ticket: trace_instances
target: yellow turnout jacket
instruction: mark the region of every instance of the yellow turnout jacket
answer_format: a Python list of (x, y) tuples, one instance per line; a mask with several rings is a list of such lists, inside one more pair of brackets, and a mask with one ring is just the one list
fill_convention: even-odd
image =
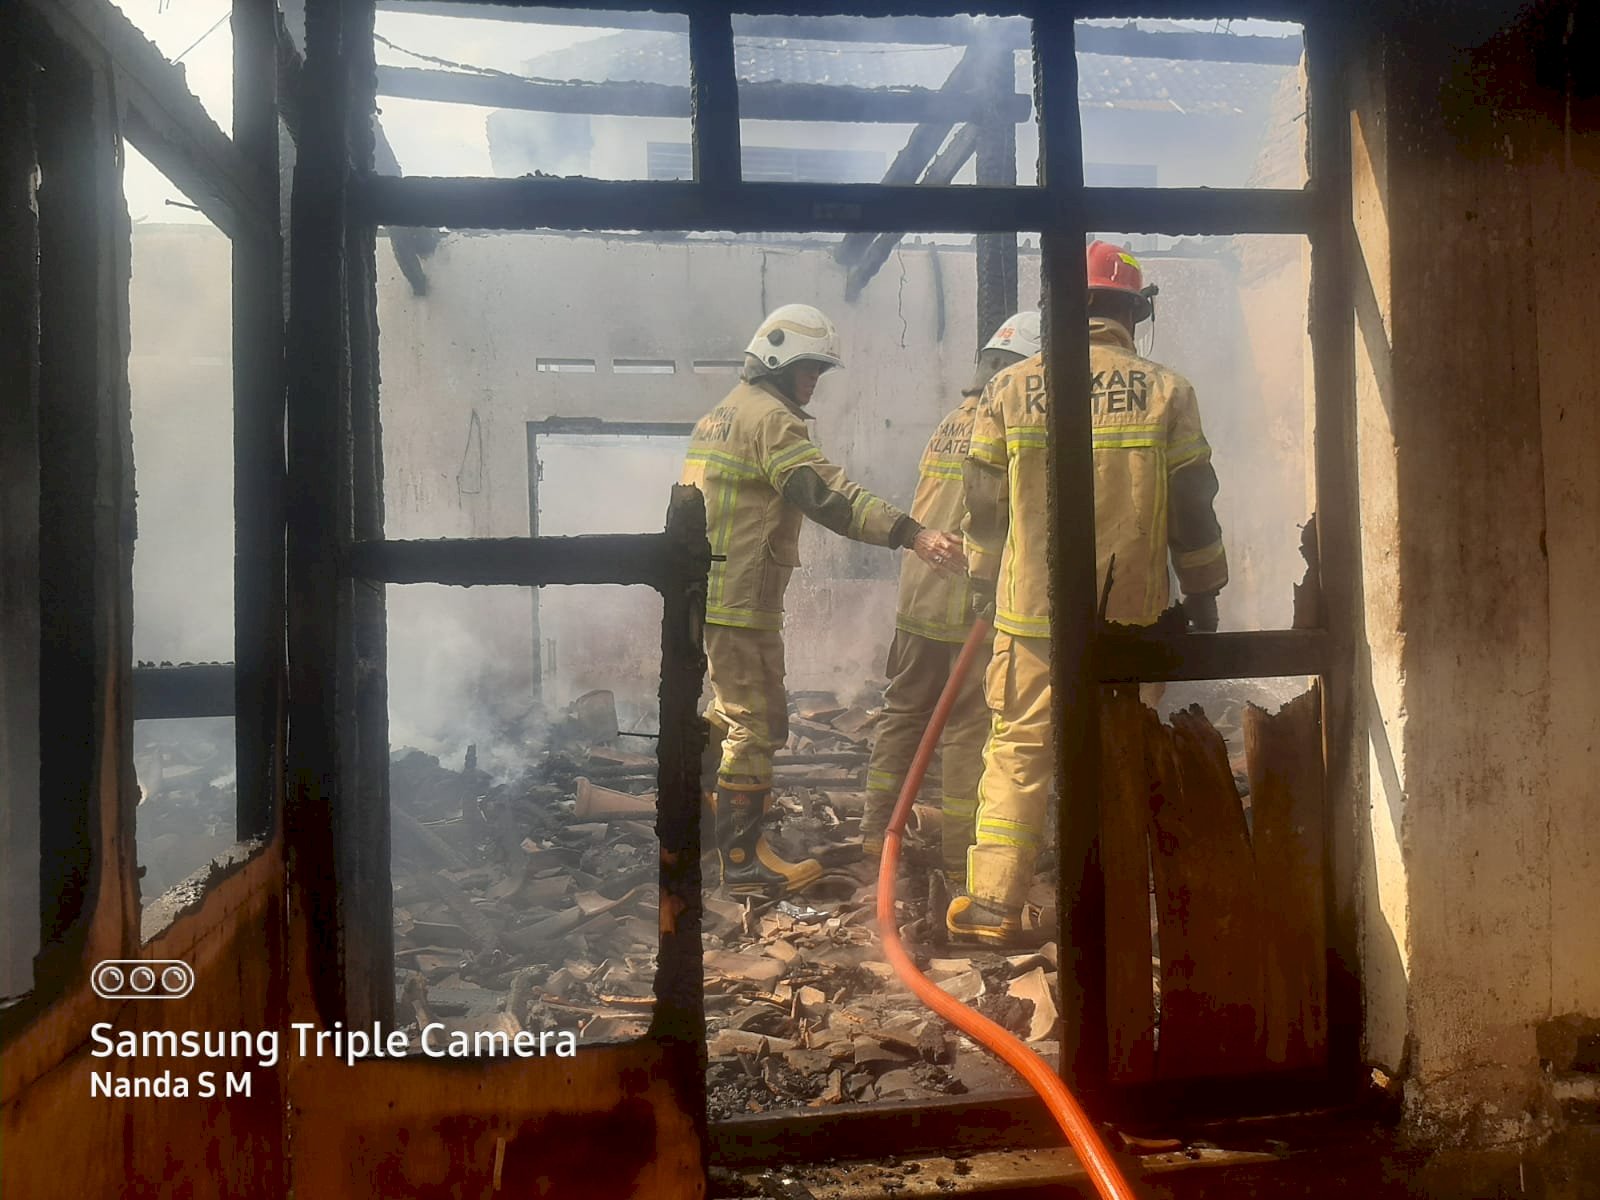
[[(1097, 562), (1102, 588), (1110, 558), (1116, 556), (1106, 618), (1126, 624), (1151, 624), (1169, 604), (1168, 556), (1185, 595), (1219, 590), (1228, 580), (1227, 560), (1212, 505), (1218, 487), (1193, 388), (1181, 375), (1135, 354), (1131, 334), (1119, 323), (1098, 319), (1089, 322)], [(1016, 636), (1049, 638), (1046, 416), (1049, 398), (1040, 355), (997, 373), (985, 390), (976, 415), (965, 479), (968, 517), (964, 526), (971, 575), (996, 581), (996, 629)]]
[(799, 565), (798, 537), (804, 515), (853, 540), (884, 546), (909, 545), (921, 527), (907, 515), (850, 480), (811, 440), (801, 411), (766, 381), (742, 382), (693, 429), (681, 482), (698, 486), (705, 496), (711, 552), (724, 560), (711, 562), (705, 619), (711, 624), (766, 630), (781, 629), (784, 595), (794, 568)]
[[(918, 482), (911, 514), (924, 528), (960, 534), (964, 513), (963, 462), (968, 453), (978, 401), (977, 394), (965, 397), (959, 407), (945, 416), (927, 444), (920, 461)], [(898, 629), (940, 642), (963, 643), (973, 621), (971, 588), (966, 576), (941, 574), (914, 555), (906, 555), (901, 566), (896, 622)]]

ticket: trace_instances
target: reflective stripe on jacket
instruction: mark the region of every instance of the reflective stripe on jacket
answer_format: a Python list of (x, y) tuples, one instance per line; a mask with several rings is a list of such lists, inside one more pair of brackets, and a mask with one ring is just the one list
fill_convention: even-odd
[[(1090, 322), (1091, 403), (1095, 476), (1097, 569), (1102, 588), (1112, 554), (1116, 564), (1106, 614), (1109, 621), (1149, 625), (1169, 604), (1168, 554), (1184, 594), (1215, 591), (1228, 581), (1227, 561), (1211, 503), (1217, 489), (1193, 388), (1181, 375), (1134, 354), (1131, 334), (1118, 323), (1098, 319)], [(988, 496), (968, 488), (967, 551), (972, 575), (996, 579), (996, 628), (1019, 637), (1049, 637), (1046, 390), (1042, 359), (1037, 355), (996, 375), (984, 392), (975, 421), (970, 456), (977, 466), (1005, 472), (1006, 485)]]
[[(978, 399), (977, 395), (966, 397), (958, 408), (946, 415), (930, 439), (920, 460), (918, 483), (911, 514), (924, 528), (959, 534), (965, 510), (962, 477), (963, 462), (968, 452)], [(939, 573), (913, 554), (905, 554), (901, 565), (896, 621), (897, 629), (937, 641), (960, 643), (964, 641), (974, 618), (970, 587), (967, 577)]]
[(872, 544), (889, 546), (896, 523), (906, 515), (848, 479), (843, 470), (828, 461), (812, 441), (800, 411), (769, 384), (742, 382), (694, 427), (680, 482), (699, 486), (706, 499), (709, 541), (714, 556), (708, 582), (706, 620), (712, 624), (771, 630), (781, 629), (784, 595), (792, 572), (799, 563), (798, 541), (803, 512), (784, 498), (784, 485), (795, 472), (806, 467), (820, 480), (827, 494), (843, 497), (849, 504), (849, 527), (839, 530), (847, 537)]

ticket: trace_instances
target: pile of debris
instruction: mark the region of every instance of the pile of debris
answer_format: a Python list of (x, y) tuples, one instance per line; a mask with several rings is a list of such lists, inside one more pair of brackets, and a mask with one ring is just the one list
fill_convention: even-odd
[[(817, 1107), (882, 1099), (923, 1099), (1006, 1087), (1010, 1074), (921, 1005), (883, 962), (875, 922), (876, 885), (864, 884), (850, 898), (827, 911), (783, 901), (758, 907), (707, 894), (704, 932), (710, 1116), (717, 1119), (778, 1108)], [(1058, 1013), (1053, 999), (1057, 950), (1053, 942), (1032, 953), (1009, 955), (944, 951), (929, 945), (931, 906), (920, 898), (900, 903), (904, 935), (920, 967), (945, 990), (1010, 1029), (1048, 1057), (1057, 1053)]]
[(589, 820), (575, 815), (580, 763), (555, 751), (515, 783), (491, 786), (470, 752), (463, 771), (444, 769), (435, 757), (411, 750), (391, 762), (396, 955), (400, 1020), (441, 1020), (452, 1030), (573, 1030), (585, 1041), (625, 1040), (643, 1034), (651, 1006), (658, 924), (658, 849), (653, 826), (638, 820)]
[[(625, 746), (610, 692), (581, 696), (534, 750), (534, 765), (514, 782), (494, 784), (470, 748), (460, 772), (419, 751), (398, 752), (391, 764), (396, 963), (400, 1022), (442, 1021), (451, 1030), (573, 1030), (583, 1044), (631, 1039), (645, 1033), (653, 1004), (658, 922), (658, 845), (654, 830), (656, 757)], [(1009, 1074), (923, 1008), (883, 963), (875, 926), (876, 870), (862, 861), (857, 840), (874, 707), (840, 704), (826, 692), (794, 695), (789, 745), (776, 756), (777, 838), (784, 853), (820, 859), (827, 873), (802, 904), (729, 900), (718, 893), (715, 855), (707, 856), (704, 930), (710, 1111), (714, 1118), (781, 1108), (930, 1097), (1010, 1087)], [(1056, 1050), (1055, 949), (1051, 944), (1030, 955), (958, 954), (940, 949), (944, 895), (925, 868), (937, 858), (938, 810), (920, 805), (914, 812), (899, 890), (902, 934), (932, 978), (1049, 1054)]]

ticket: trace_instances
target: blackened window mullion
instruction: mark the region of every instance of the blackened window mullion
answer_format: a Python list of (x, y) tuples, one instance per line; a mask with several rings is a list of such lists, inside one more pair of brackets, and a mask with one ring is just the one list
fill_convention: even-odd
[(1075, 1089), (1091, 1093), (1104, 1089), (1107, 1074), (1106, 957), (1103, 878), (1098, 847), (1100, 768), (1098, 713), (1099, 682), (1094, 653), (1096, 573), (1094, 497), (1084, 263), (1083, 172), (1072, 11), (1064, 5), (1041, 9), (1034, 21), (1036, 85), (1041, 123), (1041, 183), (1049, 195), (1052, 217), (1041, 238), (1045, 362), (1055, 400), (1048, 409), (1050, 511), (1060, 519), (1052, 531), (1050, 573), (1053, 701), (1057, 725), (1058, 778), (1073, 781), (1060, 789), (1060, 911), (1064, 960), (1060, 974), (1063, 1026), (1060, 1070)]
[[(105, 681), (114, 661), (105, 631), (119, 627), (126, 642), (132, 595), (115, 518), (121, 511), (112, 416), (114, 339), (107, 299), (110, 272), (106, 200), (117, 183), (115, 129), (104, 87), (87, 66), (63, 50), (39, 74), (34, 106), (37, 117), (40, 309), (39, 442), (40, 472), (40, 834), (41, 944), (36, 983), (46, 990), (76, 966), (91, 919), (97, 869), (103, 867), (100, 748), (107, 730)], [(106, 608), (125, 601), (122, 622), (106, 621)], [(123, 376), (120, 430), (127, 431), (126, 380)]]
[(724, 6), (704, 2), (690, 12), (691, 97), (693, 130), (693, 176), (700, 186), (712, 192), (727, 192), (737, 187), (742, 177), (738, 95), (731, 16)]
[(31, 989), (39, 939), (40, 685), (38, 367), (39, 317), (38, 230), (31, 189), (35, 166), (33, 83), (38, 71), (21, 46), (13, 13), (0, 13), (0, 109), (7, 117), (0, 125), (0, 329), (0, 377), (8, 381), (6, 399), (0, 406), (0, 521), (0, 647), (0, 779), (7, 781), (0, 807), (0, 998), (18, 997)]
[[(237, 835), (241, 840), (269, 834), (281, 785), (282, 706), (285, 671), (283, 505), (285, 488), (282, 253), (277, 188), (269, 188), (258, 198), (265, 221), (260, 229), (232, 237), (235, 560), (234, 566), (235, 638), (233, 692), (238, 790)], [(277, 110), (278, 31), (276, 6), (253, 0), (235, 0), (233, 22), (233, 136), (238, 152), (257, 177), (269, 183), (279, 178), (279, 136)]]

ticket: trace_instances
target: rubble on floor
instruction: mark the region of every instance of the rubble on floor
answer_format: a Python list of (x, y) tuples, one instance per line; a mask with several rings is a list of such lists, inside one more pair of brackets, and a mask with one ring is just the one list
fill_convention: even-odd
[(133, 756), (140, 794), (135, 815), (136, 851), (141, 874), (139, 884), (142, 902), (148, 904), (234, 846), (237, 841), (237, 798), (233, 718), (142, 720), (135, 723)]
[[(584, 1045), (643, 1036), (650, 1019), (658, 926), (657, 845), (653, 824), (654, 746), (619, 731), (609, 694), (592, 693), (575, 701), (520, 779), (498, 784), (477, 768), (473, 750), (459, 772), (418, 751), (397, 752), (390, 766), (398, 1023), (444, 1022), (451, 1029), (574, 1030)], [(800, 902), (731, 900), (716, 890), (716, 856), (708, 854), (703, 935), (711, 1119), (771, 1110), (953, 1095), (1012, 1087), (1010, 1073), (921, 1006), (881, 960), (875, 920), (876, 868), (862, 862), (857, 838), (874, 709), (839, 704), (826, 692), (792, 696), (791, 739), (776, 761), (779, 848), (788, 855), (818, 857), (826, 875)], [(1048, 1056), (1056, 1053), (1055, 946), (1019, 955), (942, 948), (942, 891), (929, 911), (929, 866), (937, 860), (938, 810), (919, 804), (913, 815), (899, 886), (902, 934), (934, 981), (999, 1021)]]

